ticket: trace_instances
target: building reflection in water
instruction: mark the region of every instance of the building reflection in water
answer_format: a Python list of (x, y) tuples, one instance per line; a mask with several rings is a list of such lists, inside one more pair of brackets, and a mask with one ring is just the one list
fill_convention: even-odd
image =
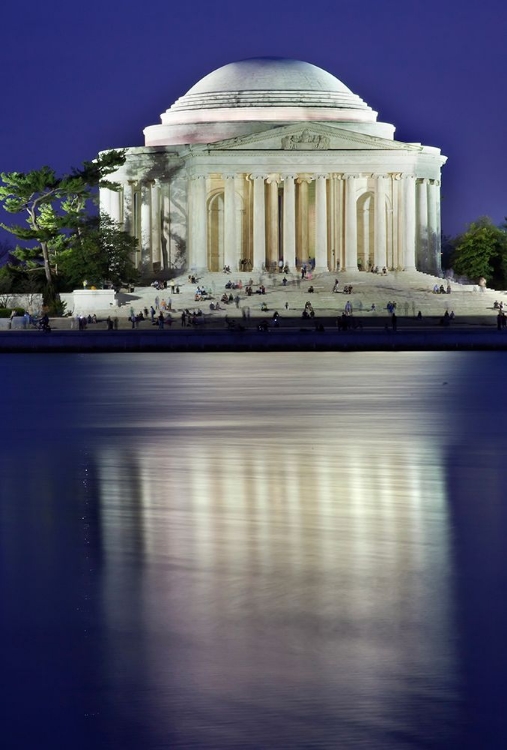
[(1, 654), (7, 677), (2, 710), (21, 747), (50, 746), (56, 736), (74, 750), (83, 748), (234, 747), (360, 747), (503, 748), (507, 665), (505, 585), (507, 567), (503, 401), (500, 396), (505, 366), (503, 353), (392, 353), (381, 355), (110, 355), (37, 359), (38, 375), (46, 385), (44, 399), (33, 385), (32, 357), (8, 356), (3, 370), (6, 441), (0, 456), (0, 534)]
[[(188, 441), (150, 441), (124, 452), (115, 448), (101, 450), (99, 475), (102, 533), (104, 548), (103, 604), (112, 634), (113, 669), (117, 669), (125, 643), (114, 642), (119, 629), (141, 629), (142, 656), (150, 688), (150, 711), (158, 710), (161, 736), (200, 742), (205, 735), (226, 746), (235, 744), (238, 725), (254, 742), (293, 742), (294, 734), (286, 713), (299, 712), (308, 719), (298, 729), (302, 742), (324, 740), (333, 732), (353, 742), (366, 733), (379, 741), (391, 732), (435, 732), (432, 722), (439, 716), (438, 734), (443, 746), (454, 730), (456, 696), (449, 525), (440, 445), (421, 439), (351, 440), (338, 433), (323, 435), (311, 426), (302, 436), (225, 439), (206, 434)], [(134, 584), (137, 614), (132, 613)], [(268, 726), (258, 719), (270, 715)]]

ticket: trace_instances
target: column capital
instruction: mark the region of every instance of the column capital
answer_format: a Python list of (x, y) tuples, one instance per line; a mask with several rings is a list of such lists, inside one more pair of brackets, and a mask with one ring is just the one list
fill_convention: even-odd
[(417, 178), (416, 180), (417, 184), (423, 185), (427, 185), (429, 183), (429, 179), (427, 178)]
[(290, 180), (294, 180), (297, 178), (297, 174), (289, 173), (285, 174), (285, 173), (281, 175), (281, 180), (283, 181)]
[(359, 178), (362, 175), (358, 174), (355, 174), (349, 174), (345, 175), (346, 179), (351, 182), (352, 181)]
[(236, 178), (237, 174), (238, 173), (230, 172), (225, 172), (227, 173), (222, 173), (222, 178), (225, 180), (233, 180)]
[(374, 177), (378, 180), (383, 179), (381, 180), (387, 179), (389, 178), (389, 174), (381, 173), (377, 173), (372, 176)]
[(402, 174), (402, 179), (407, 182), (414, 181), (415, 183), (416, 177), (416, 176), (412, 174)]
[(313, 177), (311, 174), (307, 173), (299, 173), (297, 177), (296, 182), (297, 184), (301, 184), (305, 183), (308, 184), (312, 181)]
[(279, 183), (280, 181), (280, 174), (270, 173), (267, 177), (266, 182), (269, 184), (275, 183)]
[(206, 174), (200, 173), (190, 174), (190, 179), (193, 180), (197, 181), (200, 180), (206, 180), (207, 176)]
[(330, 176), (326, 173), (315, 173), (314, 176), (314, 178), (316, 181), (321, 179), (326, 180)]
[(267, 174), (257, 173), (252, 173), (248, 175), (248, 179), (251, 181), (255, 181), (259, 180), (264, 182), (267, 178), (268, 176)]

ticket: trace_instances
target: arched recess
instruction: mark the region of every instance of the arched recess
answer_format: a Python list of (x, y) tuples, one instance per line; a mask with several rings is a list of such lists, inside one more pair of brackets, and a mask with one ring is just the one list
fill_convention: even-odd
[(224, 263), (224, 196), (223, 192), (219, 191), (209, 198), (207, 210), (208, 217), (207, 227), (208, 227), (207, 250), (207, 265), (209, 270), (215, 272), (222, 270)]
[(374, 196), (372, 192), (365, 192), (359, 196), (356, 204), (357, 216), (357, 256), (358, 268), (361, 270), (369, 270), (374, 261), (374, 231), (375, 219), (374, 212), (375, 208), (374, 203)]

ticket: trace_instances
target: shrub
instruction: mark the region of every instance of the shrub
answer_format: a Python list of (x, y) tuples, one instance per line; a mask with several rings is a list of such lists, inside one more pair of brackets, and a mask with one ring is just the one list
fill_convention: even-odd
[(24, 315), (25, 311), (25, 309), (21, 307), (17, 307), (13, 308), (0, 308), (0, 318), (9, 318), (12, 312), (12, 310), (15, 310), (16, 314), (16, 315), (20, 316)]

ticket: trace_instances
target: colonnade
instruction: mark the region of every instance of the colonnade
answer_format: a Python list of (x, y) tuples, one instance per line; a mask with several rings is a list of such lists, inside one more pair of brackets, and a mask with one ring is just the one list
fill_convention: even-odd
[[(436, 272), (440, 271), (440, 184), (438, 180), (400, 173), (370, 174), (316, 173), (289, 171), (274, 173), (225, 173), (194, 174), (187, 178), (187, 216), (186, 257), (188, 269), (210, 269), (209, 211), (210, 201), (219, 191), (223, 198), (223, 231), (221, 235), (220, 263), (238, 271), (242, 258), (249, 258), (251, 268), (256, 271), (282, 260), (294, 271), (297, 262), (306, 262), (312, 257), (317, 271), (358, 270), (358, 198), (370, 196), (373, 213), (367, 229), (371, 249), (367, 261), (377, 266)], [(161, 252), (163, 226), (170, 223), (171, 216), (163, 199), (164, 183), (141, 180), (125, 182), (119, 192), (101, 189), (101, 208), (139, 239), (140, 251), (136, 264), (148, 270), (162, 269), (164, 264)], [(247, 221), (247, 234), (243, 234), (239, 223)], [(244, 247), (246, 235), (248, 247)]]
[[(254, 174), (246, 176), (252, 187), (251, 224), (252, 250), (249, 254), (244, 248), (238, 248), (236, 222), (238, 215), (236, 181), (244, 175), (223, 174), (224, 212), (223, 264), (237, 270), (240, 259), (250, 254), (253, 268), (257, 270), (281, 260), (293, 271), (296, 266), (296, 259), (308, 261), (308, 182), (314, 178), (316, 182), (315, 209), (315, 267), (326, 271), (328, 267), (328, 241), (327, 174), (299, 176), (295, 173)], [(208, 245), (206, 241), (208, 220), (208, 195), (205, 175), (192, 175), (190, 180), (189, 241), (189, 268), (208, 268)], [(279, 190), (283, 185), (283, 199), (280, 213)], [(296, 211), (296, 182), (298, 186), (298, 203)]]

